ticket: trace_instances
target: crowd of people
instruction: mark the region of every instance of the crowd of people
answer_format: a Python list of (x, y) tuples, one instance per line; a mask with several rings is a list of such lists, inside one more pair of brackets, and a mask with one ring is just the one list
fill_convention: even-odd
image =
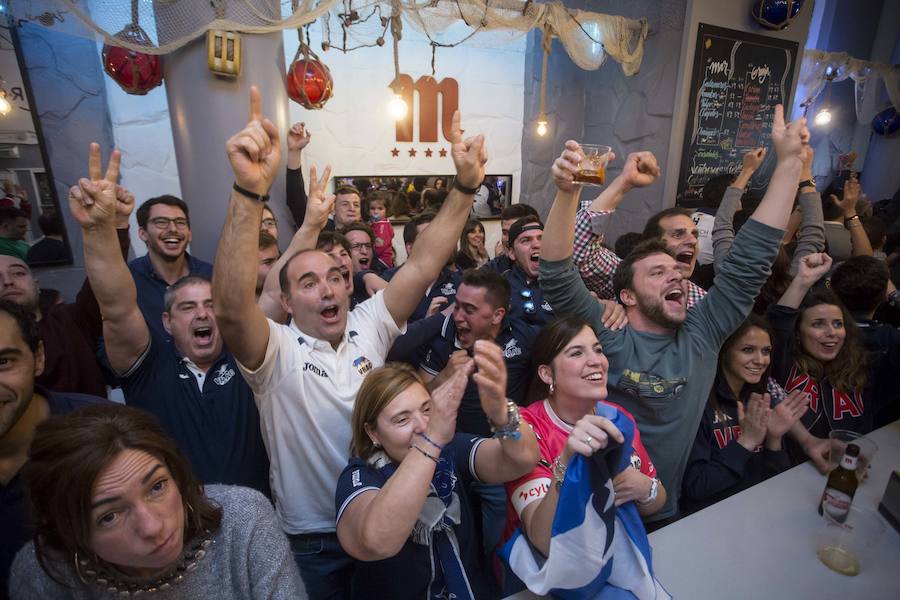
[[(262, 113), (260, 91), (251, 89), (248, 124), (225, 144), (234, 179), (214, 263), (191, 256), (190, 203), (171, 195), (146, 199), (137, 209), (138, 231), (148, 253), (129, 262), (128, 224), (136, 198), (119, 184), (120, 155), (91, 144), (85, 177), (69, 190), (69, 210), (80, 227), (87, 277), (74, 302), (42, 306), (37, 278), (19, 251), (0, 255), (0, 520), (0, 591), (12, 598), (93, 598), (150, 594), (163, 598), (500, 598), (529, 587), (534, 593), (619, 588), (640, 598), (667, 597), (652, 570), (646, 534), (808, 459), (825, 471), (829, 430), (849, 429), (862, 434), (900, 417), (900, 388), (890, 382), (900, 360), (896, 255), (889, 226), (864, 213), (856, 177), (821, 195), (811, 171), (812, 153), (804, 118), (788, 124), (778, 107), (768, 148), (747, 152), (742, 170), (717, 189), (712, 263), (700, 265), (700, 238), (691, 211), (676, 206), (648, 216), (645, 230), (622, 237), (612, 250), (603, 242), (607, 220), (633, 189), (653, 185), (661, 173), (652, 152), (629, 153), (619, 175), (582, 209), (575, 175), (584, 156), (577, 141), (568, 141), (549, 173), (558, 189), (545, 223), (531, 206), (514, 203), (500, 212), (502, 239), (490, 253), (476, 207), (488, 157), (484, 135), (463, 138), (458, 111), (451, 127), (454, 178), (422, 191), (359, 189), (341, 184), (330, 194), (330, 168), (299, 170), (311, 134), (298, 122), (287, 134), (287, 205), (297, 232), (284, 244), (268, 192), (282, 168), (282, 134)], [(744, 190), (768, 151), (776, 165), (761, 199)], [(401, 233), (408, 258), (399, 264), (389, 214), (408, 216)], [(126, 406), (106, 400), (108, 385), (121, 388)]]

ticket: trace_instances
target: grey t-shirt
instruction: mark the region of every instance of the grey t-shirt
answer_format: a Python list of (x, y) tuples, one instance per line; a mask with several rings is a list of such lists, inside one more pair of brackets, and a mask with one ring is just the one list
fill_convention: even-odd
[(686, 320), (676, 331), (666, 334), (640, 332), (628, 327), (618, 331), (606, 330), (602, 324), (603, 306), (591, 297), (570, 259), (540, 263), (540, 279), (546, 296), (558, 316), (578, 316), (590, 322), (597, 333), (609, 362), (609, 381), (626, 392), (619, 403), (635, 417), (644, 444), (667, 491), (666, 505), (648, 521), (665, 519), (675, 515), (685, 467), (716, 372), (718, 353), (722, 343), (746, 318), (761, 287), (768, 277), (783, 236), (782, 231), (750, 219), (739, 232), (707, 295), (688, 311)]
[[(304, 599), (308, 597), (287, 540), (278, 523), (275, 513), (268, 500), (256, 490), (234, 486), (210, 485), (205, 487), (207, 496), (223, 508), (222, 525), (214, 535), (205, 555), (199, 562), (196, 569), (186, 574), (184, 580), (168, 589), (151, 594), (154, 599), (167, 600), (213, 598), (219, 600), (258, 599)], [(34, 550), (33, 542), (29, 542), (18, 554), (12, 566), (9, 591), (11, 600), (39, 599), (43, 600), (66, 599), (81, 600), (117, 597), (102, 587), (84, 584), (75, 573), (70, 560), (60, 564), (60, 574), (65, 586), (54, 580), (39, 565)]]

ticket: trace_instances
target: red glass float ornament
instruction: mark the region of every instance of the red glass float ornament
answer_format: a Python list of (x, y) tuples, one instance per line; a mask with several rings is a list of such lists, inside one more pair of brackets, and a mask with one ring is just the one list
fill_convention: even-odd
[(328, 68), (308, 46), (301, 41), (299, 48), (287, 72), (287, 89), (290, 99), (308, 109), (321, 109), (324, 105), (333, 95), (333, 79)]
[[(127, 48), (105, 44), (102, 51), (102, 60), (105, 72), (128, 94), (143, 95), (161, 84), (163, 79), (161, 57), (157, 55), (143, 53)], [(132, 23), (119, 32), (115, 37), (131, 44), (151, 47), (153, 43), (140, 26)]]

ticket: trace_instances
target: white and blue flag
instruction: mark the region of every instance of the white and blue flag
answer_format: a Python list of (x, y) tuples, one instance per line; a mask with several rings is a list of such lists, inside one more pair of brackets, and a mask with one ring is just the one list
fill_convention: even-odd
[(624, 445), (610, 439), (608, 447), (587, 458), (577, 454), (568, 465), (551, 531), (549, 555), (546, 559), (529, 543), (520, 527), (500, 550), (502, 557), (531, 592), (567, 600), (598, 599), (670, 599), (669, 595), (653, 577), (650, 546), (636, 506), (632, 501), (616, 508), (612, 476), (629, 467), (635, 428), (632, 421), (614, 407), (598, 403), (595, 413), (611, 420), (625, 436)]

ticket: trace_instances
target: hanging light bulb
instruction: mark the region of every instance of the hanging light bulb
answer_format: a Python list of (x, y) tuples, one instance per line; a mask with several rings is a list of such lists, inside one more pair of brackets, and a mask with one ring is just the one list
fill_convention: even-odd
[(547, 120), (538, 120), (536, 131), (539, 136), (545, 136), (548, 130), (547, 125)]
[(12, 106), (10, 102), (6, 99), (5, 94), (0, 95), (0, 116), (5, 116), (11, 112)]
[(828, 108), (823, 108), (814, 118), (814, 123), (817, 125), (824, 126), (831, 122), (832, 118), (832, 115)]
[(396, 120), (402, 119), (406, 116), (408, 109), (407, 104), (399, 94), (395, 94), (388, 105), (388, 109), (391, 116)]

